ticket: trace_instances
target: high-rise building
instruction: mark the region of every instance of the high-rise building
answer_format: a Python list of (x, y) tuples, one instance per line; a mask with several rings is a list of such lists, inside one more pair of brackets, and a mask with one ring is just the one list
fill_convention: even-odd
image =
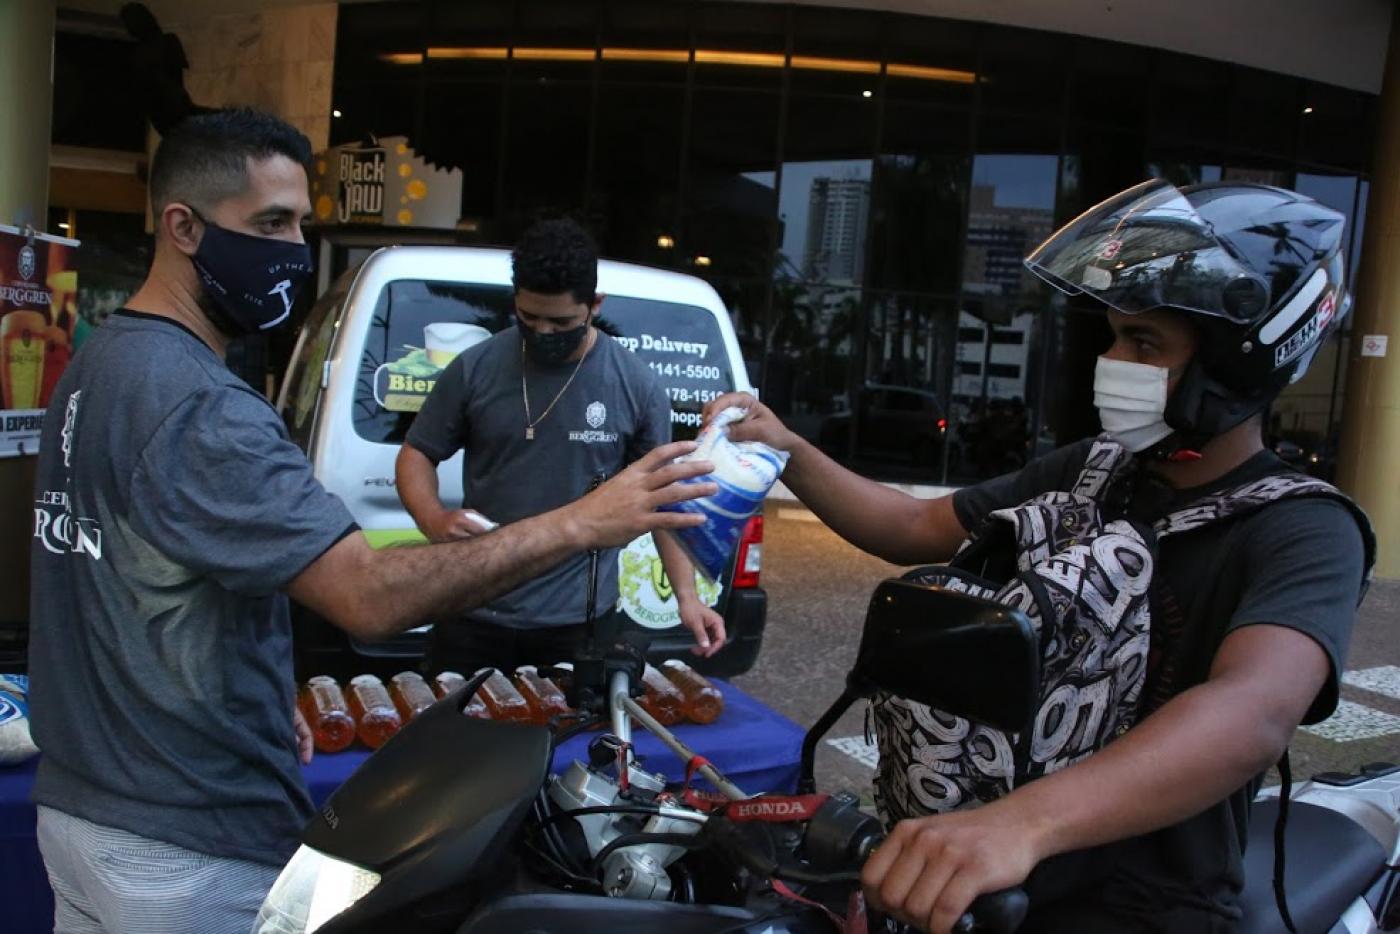
[(808, 279), (837, 283), (860, 284), (863, 275), (866, 222), (870, 199), (870, 181), (866, 179), (841, 179), (822, 177), (813, 180), (810, 191), (810, 204), (803, 270)]
[(1047, 208), (1023, 206), (1003, 206), (996, 203), (996, 187), (989, 185), (973, 184), (971, 193), (965, 249), (963, 291), (972, 295), (1011, 297), (1020, 291), (1026, 273), (1023, 266), (1023, 258), (1054, 230), (1054, 212)]

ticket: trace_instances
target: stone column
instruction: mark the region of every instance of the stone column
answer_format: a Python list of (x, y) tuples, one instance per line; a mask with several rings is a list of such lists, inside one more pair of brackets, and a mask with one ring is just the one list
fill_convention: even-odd
[[(0, 224), (17, 225), (29, 224), (42, 231), (47, 222), (55, 0), (0, 0)], [(0, 459), (0, 538), (0, 624), (22, 623), (28, 617), (30, 531), (33, 521), (34, 456)]]
[[(1357, 280), (1338, 470), (1338, 484), (1368, 512), (1379, 539), (1378, 577), (1400, 578), (1400, 14), (1392, 16), (1388, 55), (1379, 105), (1371, 187), (1367, 205), (1365, 239)], [(1367, 335), (1387, 335), (1390, 341), (1385, 356), (1361, 356)]]
[(191, 67), (186, 75), (186, 87), (196, 104), (214, 107), (248, 106), (271, 112), (306, 133), (315, 152), (327, 148), (331, 128), (332, 84), (338, 6), (335, 2), (279, 8), (275, 7), (247, 13), (227, 13), (190, 20), (174, 18), (163, 26), (179, 35)]

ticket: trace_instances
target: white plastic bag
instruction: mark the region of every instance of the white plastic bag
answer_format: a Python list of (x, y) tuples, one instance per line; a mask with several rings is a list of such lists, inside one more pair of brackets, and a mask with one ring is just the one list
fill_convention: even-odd
[(714, 472), (685, 482), (691, 483), (712, 482), (720, 486), (717, 494), (664, 507), (668, 511), (696, 513), (706, 517), (705, 524), (672, 532), (702, 574), (714, 582), (722, 576), (737, 547), (747, 521), (761, 510), (766, 496), (785, 468), (789, 455), (759, 442), (731, 442), (727, 436), (727, 426), (741, 420), (746, 414), (742, 408), (731, 407), (722, 411), (697, 437), (698, 448), (678, 461), (709, 460), (716, 466)]
[(27, 698), (28, 688), (28, 677), (20, 675), (0, 675), (0, 765), (14, 765), (23, 762), (37, 754), (38, 750), (30, 735)]

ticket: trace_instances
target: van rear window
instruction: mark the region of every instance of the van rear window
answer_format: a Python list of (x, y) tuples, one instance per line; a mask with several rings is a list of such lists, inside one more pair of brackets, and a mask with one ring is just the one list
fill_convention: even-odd
[[(400, 444), (442, 369), (463, 347), (514, 324), (513, 294), (508, 286), (398, 279), (388, 284), (377, 301), (356, 383), (353, 419), (356, 432), (370, 442)], [(692, 438), (699, 426), (701, 410), (708, 401), (736, 387), (721, 329), (711, 311), (693, 305), (610, 295), (603, 304), (601, 316), (617, 330), (619, 340), (651, 366), (671, 396), (674, 437)]]

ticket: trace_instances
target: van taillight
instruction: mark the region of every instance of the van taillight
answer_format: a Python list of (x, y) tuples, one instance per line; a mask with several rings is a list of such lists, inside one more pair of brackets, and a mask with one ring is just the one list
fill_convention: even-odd
[(754, 516), (748, 520), (741, 537), (737, 555), (733, 584), (734, 588), (754, 588), (759, 586), (762, 563), (764, 520), (762, 516)]

